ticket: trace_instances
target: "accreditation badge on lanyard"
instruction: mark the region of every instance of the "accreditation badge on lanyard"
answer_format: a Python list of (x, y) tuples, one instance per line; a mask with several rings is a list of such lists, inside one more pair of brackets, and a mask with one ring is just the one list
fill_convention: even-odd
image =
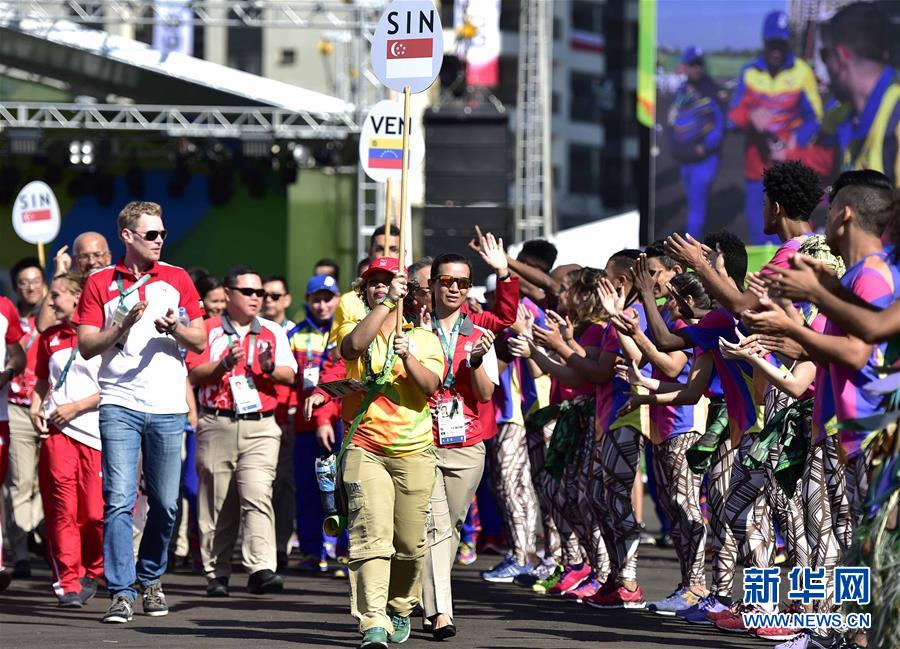
[(438, 442), (440, 446), (447, 446), (466, 442), (466, 424), (463, 409), (463, 401), (460, 396), (442, 392), (434, 410), (434, 415), (437, 419), (438, 429)]
[(309, 390), (315, 389), (319, 383), (321, 366), (324, 361), (325, 355), (328, 353), (327, 342), (325, 350), (323, 350), (319, 365), (314, 365), (310, 363), (312, 356), (312, 337), (311, 332), (307, 329), (306, 342), (306, 351), (307, 365), (303, 368), (302, 379), (302, 390)]
[[(117, 326), (122, 324), (130, 311), (139, 301), (139, 289), (151, 279), (150, 273), (145, 274), (127, 289), (124, 288), (124, 283), (120, 275), (116, 272), (116, 282), (119, 293), (119, 301), (113, 317), (113, 321)], [(124, 349), (130, 331), (125, 331), (118, 339), (115, 346), (120, 350)]]
[(466, 442), (466, 429), (462, 397), (450, 392), (455, 380), (453, 361), (460, 328), (464, 318), (460, 316), (454, 325), (448, 341), (440, 324), (435, 320), (434, 327), (438, 334), (448, 367), (448, 373), (443, 383), (439, 396), (432, 413), (436, 419), (438, 428), (438, 442), (440, 446), (447, 446)]
[(245, 373), (239, 375), (233, 374), (228, 378), (234, 404), (234, 411), (241, 415), (260, 411), (262, 407), (260, 396), (250, 373), (255, 355), (256, 349), (256, 334), (250, 334), (250, 342)]

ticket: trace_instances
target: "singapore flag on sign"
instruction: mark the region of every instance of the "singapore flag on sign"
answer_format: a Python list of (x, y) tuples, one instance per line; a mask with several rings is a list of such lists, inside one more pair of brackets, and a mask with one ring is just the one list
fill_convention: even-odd
[(408, 39), (387, 40), (386, 77), (391, 78), (402, 78), (431, 77), (433, 72), (432, 61), (433, 40), (429, 38)]

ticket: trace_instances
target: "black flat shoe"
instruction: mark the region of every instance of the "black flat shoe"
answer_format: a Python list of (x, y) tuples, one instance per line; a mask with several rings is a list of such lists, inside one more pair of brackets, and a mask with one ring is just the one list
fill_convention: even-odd
[(455, 625), (451, 622), (450, 624), (437, 628), (432, 628), (432, 635), (437, 640), (444, 640), (456, 636), (457, 632)]
[(279, 593), (283, 591), (284, 585), (283, 578), (267, 568), (253, 573), (249, 576), (247, 584), (247, 591), (254, 594)]

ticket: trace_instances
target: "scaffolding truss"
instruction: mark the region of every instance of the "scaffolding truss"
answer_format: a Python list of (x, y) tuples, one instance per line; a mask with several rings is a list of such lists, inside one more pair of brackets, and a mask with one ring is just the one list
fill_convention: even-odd
[[(320, 2), (312, 0), (192, 0), (187, 4), (193, 13), (193, 24), (207, 26), (290, 27), (302, 28), (355, 30), (375, 25), (383, 7), (383, 3)], [(94, 26), (118, 24), (153, 25), (157, 20), (170, 21), (173, 5), (157, 0), (65, 0), (57, 3), (44, 0), (5, 0), (1, 4), (22, 18), (65, 19), (75, 23)]]
[(311, 113), (256, 107), (163, 106), (100, 104), (69, 104), (25, 102), (1, 102), (0, 107), (0, 129), (21, 128), (154, 132), (176, 137), (246, 138), (265, 137), (288, 140), (305, 139), (343, 139), (360, 128), (353, 113), (323, 119)]
[(551, 124), (550, 120), (552, 75), (552, 42), (553, 0), (522, 0), (520, 14), (520, 39), (516, 112), (515, 161), (515, 191), (514, 228), (516, 241), (548, 236), (553, 230), (553, 198), (551, 152)]

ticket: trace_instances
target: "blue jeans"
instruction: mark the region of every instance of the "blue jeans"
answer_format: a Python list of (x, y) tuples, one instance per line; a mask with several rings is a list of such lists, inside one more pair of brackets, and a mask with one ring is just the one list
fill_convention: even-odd
[(705, 222), (707, 213), (707, 206), (709, 194), (718, 172), (720, 157), (717, 153), (695, 163), (685, 163), (680, 166), (681, 176), (688, 203), (688, 213), (686, 225), (686, 231), (696, 238), (702, 239), (704, 235)]
[[(149, 414), (114, 405), (102, 405), (99, 410), (102, 457), (104, 512), (104, 569), (110, 595), (123, 595), (132, 599), (136, 597), (135, 582), (146, 585), (158, 582), (166, 570), (168, 545), (173, 531), (178, 505), (184, 414)], [(135, 566), (132, 537), (133, 515), (137, 489), (139, 453), (141, 458), (149, 510)]]

